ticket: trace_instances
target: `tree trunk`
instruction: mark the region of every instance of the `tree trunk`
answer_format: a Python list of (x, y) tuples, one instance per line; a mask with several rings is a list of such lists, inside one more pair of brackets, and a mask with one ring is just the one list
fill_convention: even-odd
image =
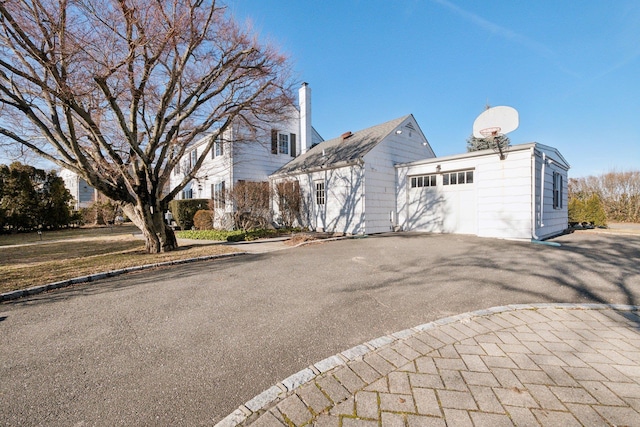
[(127, 216), (141, 231), (145, 239), (145, 248), (148, 253), (161, 253), (171, 251), (178, 248), (177, 240), (174, 232), (164, 221), (162, 209), (158, 206), (153, 207), (148, 205), (141, 204), (137, 205), (129, 204), (123, 204), (123, 211)]

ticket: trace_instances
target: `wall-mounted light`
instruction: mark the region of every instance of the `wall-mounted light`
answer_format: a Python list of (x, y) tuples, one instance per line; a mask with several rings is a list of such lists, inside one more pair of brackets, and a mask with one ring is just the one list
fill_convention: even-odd
[(441, 172), (441, 165), (438, 164), (436, 167), (436, 172), (439, 173)]

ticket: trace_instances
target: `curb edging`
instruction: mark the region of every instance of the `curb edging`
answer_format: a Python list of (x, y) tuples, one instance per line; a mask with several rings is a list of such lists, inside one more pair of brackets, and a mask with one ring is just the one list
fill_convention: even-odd
[[(25, 289), (16, 290), (0, 294), (0, 303), (38, 294), (53, 290), (67, 287), (78, 284), (92, 282), (102, 279), (114, 277), (131, 272), (167, 266), (184, 264), (189, 263), (251, 254), (252, 253), (243, 251), (234, 253), (204, 256), (163, 262), (130, 267), (87, 275), (42, 285), (35, 286)], [(333, 238), (304, 241), (298, 244), (285, 249), (295, 248), (319, 242), (334, 241), (352, 238), (351, 236), (342, 236)]]
[(107, 278), (115, 277), (127, 273), (155, 268), (189, 263), (208, 260), (228, 258), (248, 254), (247, 252), (239, 252), (235, 253), (212, 255), (163, 262), (130, 267), (87, 275), (42, 285), (35, 286), (25, 289), (12, 291), (0, 294), (0, 302), (4, 302), (38, 294), (78, 284), (92, 282)]

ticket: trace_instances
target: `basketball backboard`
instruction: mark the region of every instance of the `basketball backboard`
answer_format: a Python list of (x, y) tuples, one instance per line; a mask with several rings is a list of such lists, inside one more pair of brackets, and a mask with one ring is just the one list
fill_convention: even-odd
[(505, 106), (498, 106), (496, 107), (488, 108), (476, 118), (473, 124), (473, 136), (477, 138), (484, 138), (491, 136), (503, 135), (517, 129), (519, 125), (519, 116), (517, 111), (513, 107)]

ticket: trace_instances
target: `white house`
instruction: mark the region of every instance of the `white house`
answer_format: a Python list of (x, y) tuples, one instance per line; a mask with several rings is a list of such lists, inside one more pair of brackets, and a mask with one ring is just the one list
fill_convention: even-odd
[(567, 197), (567, 173), (570, 165), (556, 149), (537, 143), (511, 146), (503, 161), (492, 149), (396, 165), (398, 189), (397, 196), (398, 224), (403, 230), (473, 234), (484, 237), (536, 240), (548, 238), (562, 233), (568, 225)]
[(376, 233), (394, 230), (396, 214), (396, 164), (435, 156), (427, 140), (411, 114), (355, 133), (347, 132), (337, 138), (323, 142), (312, 148), (306, 153), (292, 160), (271, 175), (271, 182), (296, 181), (302, 191), (305, 209), (302, 216), (302, 225), (317, 230), (354, 234)]
[[(269, 129), (251, 130), (239, 125), (234, 125), (224, 133), (223, 137), (218, 139), (195, 179), (188, 184), (177, 198), (181, 199), (202, 198), (215, 200), (215, 206), (217, 226), (226, 227), (230, 225), (225, 219), (233, 208), (224, 198), (225, 191), (231, 190), (237, 181), (267, 182), (270, 174), (298, 156), (307, 152), (312, 146), (321, 142), (322, 138), (311, 125), (311, 88), (304, 82), (299, 90), (299, 109), (292, 106), (288, 120), (278, 122)], [(205, 137), (190, 148), (181, 162), (173, 171), (169, 184), (172, 189), (183, 179), (185, 174), (197, 160), (209, 141), (209, 137)]]
[[(228, 218), (233, 208), (221, 195), (239, 181), (271, 181), (272, 189), (280, 182), (293, 182), (301, 191), (303, 202), (297, 225), (310, 229), (351, 234), (368, 234), (398, 230), (474, 234), (479, 236), (515, 239), (545, 239), (562, 233), (567, 228), (567, 173), (570, 165), (556, 149), (536, 143), (511, 146), (503, 160), (492, 150), (488, 150), (437, 158), (412, 114), (356, 132), (346, 132), (339, 137), (324, 142), (311, 125), (311, 90), (305, 82), (299, 90), (299, 109), (292, 107), (290, 118), (259, 135), (248, 134), (243, 128), (233, 127), (218, 141), (195, 179), (184, 190), (179, 198), (207, 198), (216, 201), (216, 219)], [(207, 138), (194, 145), (179, 167), (174, 170), (170, 185), (174, 188), (206, 146)], [(273, 197), (271, 209), (277, 222), (279, 215), (277, 197)], [(231, 225), (225, 221), (215, 224), (223, 227)]]
[(76, 173), (67, 169), (62, 169), (59, 176), (63, 179), (65, 186), (69, 191), (73, 197), (74, 209), (77, 210), (90, 206), (93, 202), (97, 200), (97, 191)]

